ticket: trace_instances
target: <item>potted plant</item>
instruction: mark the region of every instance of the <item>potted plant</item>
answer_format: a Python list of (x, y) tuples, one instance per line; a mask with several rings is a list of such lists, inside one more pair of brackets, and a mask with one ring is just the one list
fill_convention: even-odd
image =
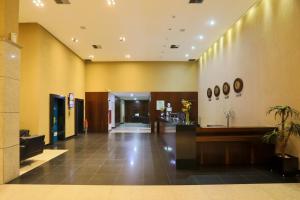
[(284, 175), (291, 174), (295, 174), (298, 170), (298, 158), (287, 154), (286, 151), (289, 139), (290, 139), (291, 135), (300, 136), (300, 124), (295, 121), (295, 120), (299, 119), (299, 115), (300, 113), (296, 110), (289, 106), (276, 106), (270, 108), (267, 113), (268, 114), (274, 113), (275, 119), (280, 118), (280, 121), (276, 128), (271, 132), (267, 133), (263, 138), (265, 142), (272, 143), (277, 143), (277, 152), (273, 160), (272, 165), (272, 169), (278, 170)]

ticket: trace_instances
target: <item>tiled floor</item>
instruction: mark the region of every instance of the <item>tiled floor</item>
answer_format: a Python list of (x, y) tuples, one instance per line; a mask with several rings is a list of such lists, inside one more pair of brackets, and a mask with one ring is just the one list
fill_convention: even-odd
[(87, 185), (167, 185), (171, 184), (175, 185), (234, 184), (261, 183), (293, 183), (300, 182), (300, 177), (290, 178), (281, 176), (264, 169), (252, 167), (218, 168), (209, 167), (196, 170), (175, 170), (175, 166), (170, 161), (167, 153), (161, 144), (159, 139), (154, 134), (140, 133), (113, 133), (109, 134), (95, 134), (83, 135), (60, 143), (50, 148), (64, 149), (68, 149), (68, 152), (33, 170), (12, 181), (13, 184), (64, 184)]
[(49, 149), (45, 149), (43, 152), (43, 153), (25, 160), (26, 161), (22, 161), (20, 171), (20, 175), (22, 175), (38, 167), (56, 157), (68, 151), (66, 150), (61, 150)]
[(111, 130), (110, 133), (151, 133), (151, 129), (149, 124), (135, 123), (124, 123), (126, 124), (121, 124), (121, 125)]
[(98, 186), (70, 185), (0, 185), (0, 200), (29, 200), (36, 199), (51, 200), (55, 199), (64, 200), (199, 200), (197, 199), (206, 200), (283, 200), (300, 200), (300, 184), (244, 184), (242, 185), (212, 185), (190, 186)]

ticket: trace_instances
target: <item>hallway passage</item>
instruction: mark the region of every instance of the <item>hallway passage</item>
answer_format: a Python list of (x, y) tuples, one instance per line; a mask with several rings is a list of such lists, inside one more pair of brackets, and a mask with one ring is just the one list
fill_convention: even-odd
[(59, 141), (56, 146), (51, 146), (52, 149), (69, 149), (66, 153), (31, 171), (12, 181), (13, 184), (63, 184), (86, 185), (176, 185), (231, 184), (262, 183), (273, 183), (300, 182), (300, 177), (290, 178), (286, 178), (262, 168), (250, 167), (233, 167), (229, 168), (221, 167), (211, 167), (194, 170), (175, 170), (174, 160), (170, 159), (168, 154), (160, 140), (155, 134), (139, 133), (114, 133), (112, 134), (96, 134), (82, 135), (66, 141)]
[(110, 131), (110, 133), (151, 133), (151, 131), (150, 124), (136, 123), (126, 123), (122, 124)]

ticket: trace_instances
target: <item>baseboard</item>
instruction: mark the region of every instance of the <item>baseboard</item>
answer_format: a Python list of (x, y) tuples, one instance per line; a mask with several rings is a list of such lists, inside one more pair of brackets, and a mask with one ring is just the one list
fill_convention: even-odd
[(72, 135), (65, 138), (65, 140), (69, 140), (72, 139), (78, 135), (73, 134), (75, 135)]

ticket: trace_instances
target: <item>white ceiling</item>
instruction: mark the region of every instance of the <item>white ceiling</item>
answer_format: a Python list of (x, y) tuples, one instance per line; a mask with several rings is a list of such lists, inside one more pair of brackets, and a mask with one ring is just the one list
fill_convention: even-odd
[[(204, 0), (204, 4), (188, 4), (189, 0), (115, 0), (117, 4), (113, 7), (109, 7), (106, 0), (70, 0), (70, 5), (57, 5), (54, 0), (42, 0), (46, 6), (40, 8), (35, 6), (31, 0), (20, 0), (20, 22), (36, 22), (40, 24), (75, 52), (83, 59), (88, 59), (90, 55), (95, 55), (94, 61), (184, 61), (190, 58), (198, 58), (201, 52), (205, 50), (216, 40), (254, 4), (258, 0)], [(103, 49), (99, 50), (94, 50), (91, 45), (98, 44), (102, 45)], [(172, 50), (169, 48), (171, 44), (176, 44), (181, 45), (179, 49)], [(207, 24), (213, 18), (216, 22), (215, 26), (212, 27)], [(126, 36), (126, 42), (119, 42), (120, 36)], [(77, 43), (71, 41), (72, 36), (76, 38), (80, 41)], [(199, 40), (199, 35), (204, 35), (204, 40)], [(82, 30), (79, 26), (85, 26), (87, 30)], [(124, 57), (128, 54), (132, 55), (130, 59)], [(180, 32), (180, 29), (185, 29), (185, 32)], [(184, 57), (189, 53), (189, 58)], [(196, 49), (192, 50), (193, 45)]]
[(150, 98), (150, 93), (140, 93), (142, 92), (137, 93), (133, 93), (127, 92), (129, 93), (111, 93), (114, 95), (120, 98), (120, 99), (127, 100), (135, 100), (136, 97), (136, 100), (149, 100)]

